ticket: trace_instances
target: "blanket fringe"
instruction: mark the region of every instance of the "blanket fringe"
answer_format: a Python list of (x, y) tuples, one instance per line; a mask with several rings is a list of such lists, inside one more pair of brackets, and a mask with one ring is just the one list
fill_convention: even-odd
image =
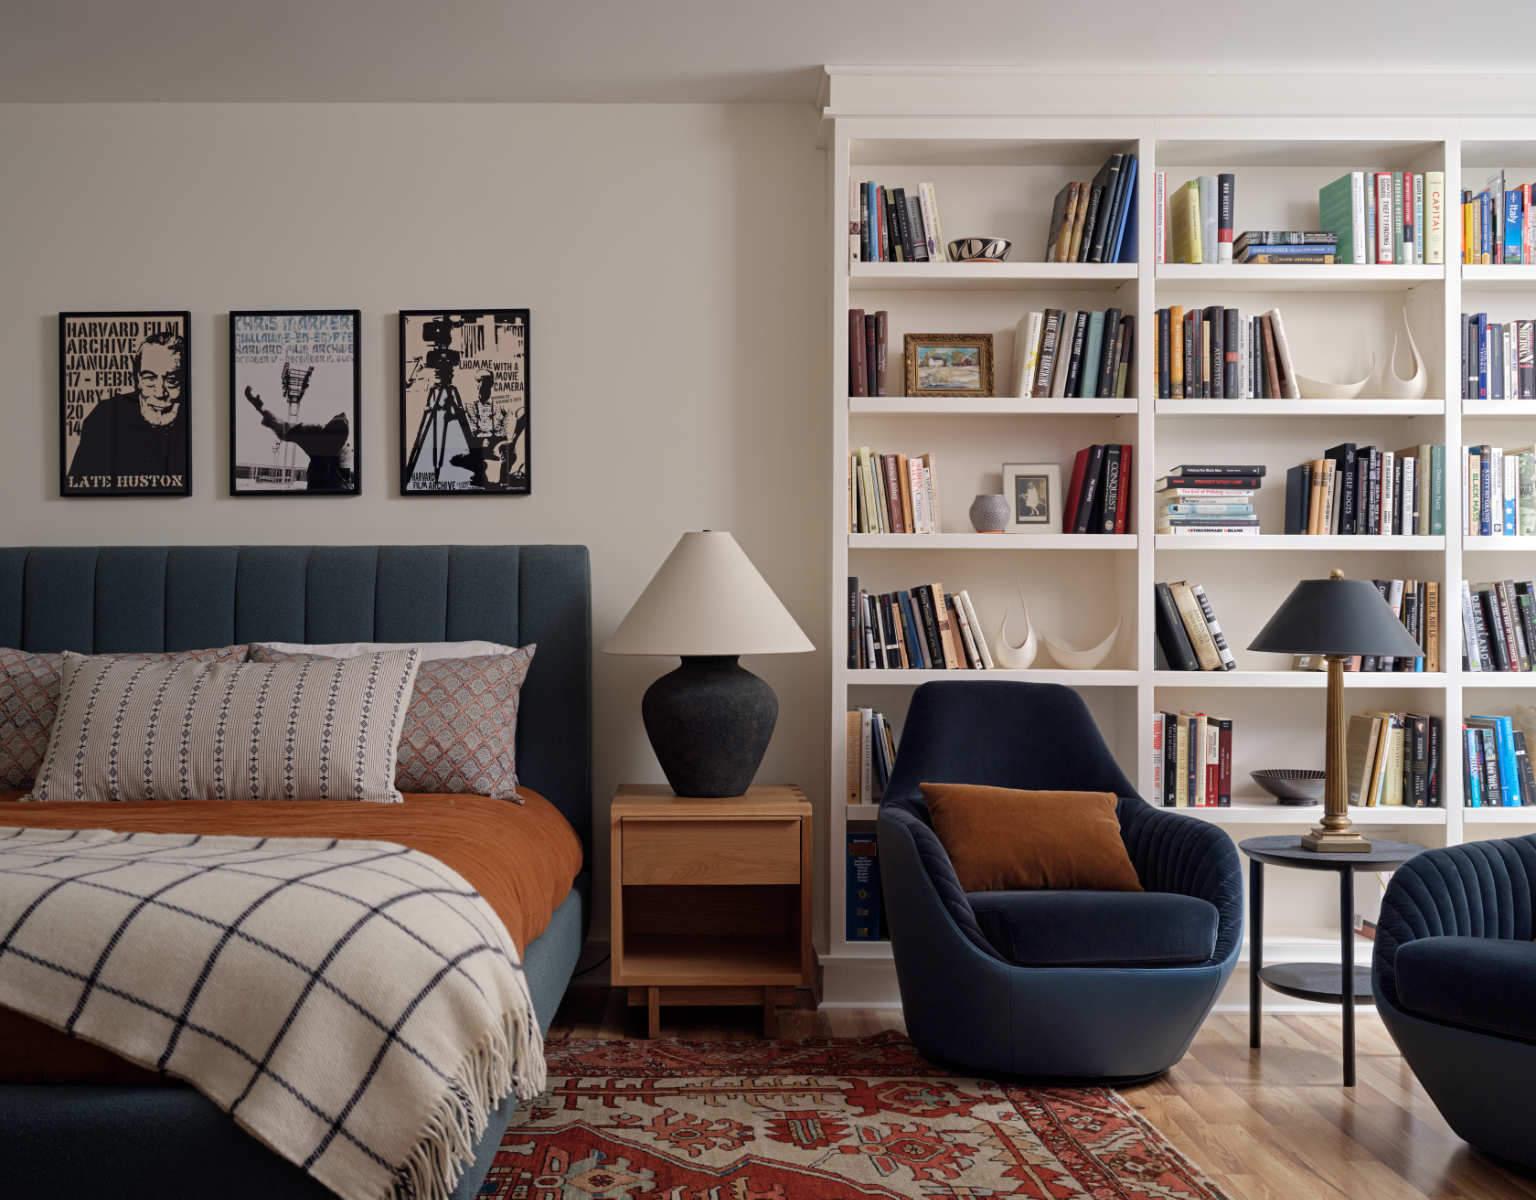
[(419, 1143), (395, 1170), (391, 1200), (447, 1200), (466, 1166), (473, 1160), (476, 1145), (486, 1131), (491, 1110), (511, 1093), (520, 1102), (542, 1093), (547, 1083), (542, 1037), (530, 1002), (520, 1010), (505, 1013), (501, 1028), (488, 1034), (461, 1063), (448, 1089), (428, 1119)]

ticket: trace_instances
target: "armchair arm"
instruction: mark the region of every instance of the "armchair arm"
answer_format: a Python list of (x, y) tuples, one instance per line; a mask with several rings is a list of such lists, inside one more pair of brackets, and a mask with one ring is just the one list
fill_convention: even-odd
[[(994, 958), (1001, 958), (984, 936), (947, 853), (934, 830), (910, 807), (883, 803), (878, 822), (882, 842), (888, 837), (907, 837), (913, 843), (921, 869), (928, 875), (939, 898), (966, 937), (982, 951)], [(881, 854), (882, 881), (887, 889), (901, 884), (887, 872), (886, 855)]]
[(1122, 839), (1145, 890), (1182, 894), (1206, 900), (1218, 910), (1219, 922), (1213, 960), (1224, 961), (1238, 948), (1242, 934), (1244, 903), (1241, 863), (1235, 845), (1222, 829), (1202, 820), (1151, 806), (1136, 796), (1120, 798), (1119, 811)]

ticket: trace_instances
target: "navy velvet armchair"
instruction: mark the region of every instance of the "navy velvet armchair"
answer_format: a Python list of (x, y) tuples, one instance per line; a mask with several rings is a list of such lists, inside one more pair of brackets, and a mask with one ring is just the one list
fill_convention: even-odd
[[(1181, 1058), (1234, 968), (1241, 942), (1243, 895), (1238, 853), (1225, 832), (1204, 822), (1143, 802), (1116, 764), (1080, 696), (1058, 685), (981, 681), (927, 683), (914, 693), (878, 825), (879, 859), (897, 974), (909, 1035), (926, 1057), (981, 1073), (1056, 1079), (1135, 1080), (1160, 1074)], [(932, 826), (919, 787), (922, 782), (968, 783), (1029, 789), (1100, 791), (1115, 794), (1122, 838), (1145, 892), (1057, 891), (965, 893)]]
[(1536, 1127), (1529, 1110), (1531, 1081), (1536, 1075), (1536, 926), (1536, 835), (1430, 849), (1396, 870), (1383, 899), (1373, 954), (1373, 994), (1383, 1020), (1419, 1081), (1458, 1136), (1493, 1156), (1536, 1169)]

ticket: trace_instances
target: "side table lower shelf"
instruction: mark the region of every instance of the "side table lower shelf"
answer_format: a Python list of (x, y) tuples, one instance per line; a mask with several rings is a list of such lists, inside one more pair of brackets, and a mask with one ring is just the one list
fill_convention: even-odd
[[(1337, 963), (1299, 962), (1286, 962), (1259, 968), (1258, 974), (1262, 982), (1273, 990), (1298, 999), (1332, 1003), (1343, 1003), (1342, 966)], [(1357, 964), (1353, 969), (1355, 1003), (1374, 1003), (1371, 985), (1371, 968)]]

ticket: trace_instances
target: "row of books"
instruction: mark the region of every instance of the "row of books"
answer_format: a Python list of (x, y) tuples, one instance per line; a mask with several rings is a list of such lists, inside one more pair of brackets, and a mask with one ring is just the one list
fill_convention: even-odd
[(867, 262), (945, 262), (947, 256), (934, 186), (931, 182), (922, 182), (913, 194), (900, 187), (890, 188), (871, 182), (852, 181), (851, 186), (849, 216), (850, 260)]
[(1347, 442), (1327, 449), (1321, 457), (1287, 470), (1284, 532), (1289, 535), (1443, 535), (1445, 531), (1445, 447), (1425, 444), (1392, 451)]
[(1301, 397), (1281, 314), (1277, 308), (1260, 315), (1245, 316), (1237, 309), (1214, 305), (1202, 309), (1173, 306), (1156, 311), (1157, 335), (1154, 344), (1154, 363), (1159, 398), (1295, 399)]
[(1462, 580), (1461, 599), (1463, 634), (1463, 670), (1471, 672), (1531, 672), (1536, 665), (1536, 581), (1509, 581), (1471, 582)]
[(1350, 717), (1346, 738), (1346, 786), (1348, 803), (1365, 807), (1399, 806), (1412, 807), (1438, 807), (1441, 803), (1440, 766), (1442, 759), (1443, 720), (1438, 716), (1399, 712), (1372, 711)]
[(1229, 807), (1231, 803), (1233, 720), (1201, 713), (1182, 711), (1154, 713), (1152, 731), (1153, 794), (1149, 802), (1164, 807)]
[(869, 707), (861, 707), (846, 712), (846, 778), (847, 800), (849, 804), (877, 803), (883, 797), (895, 758), (896, 744), (887, 719), (883, 714)]
[(1523, 807), (1536, 805), (1536, 782), (1533, 778), (1524, 731), (1515, 727), (1509, 716), (1468, 716), (1463, 723), (1463, 775), (1465, 806), (1470, 807)]
[(1489, 445), (1465, 447), (1467, 459), (1463, 480), (1463, 532), (1470, 535), (1500, 537), (1536, 535), (1536, 445), (1507, 450)]
[(1127, 396), (1133, 379), (1135, 317), (1114, 307), (1103, 311), (1078, 311), (1074, 314), (1058, 309), (1034, 310), (1020, 319), (1015, 333), (1014, 394), (1020, 397), (1110, 398)]
[(849, 311), (849, 394), (856, 397), (888, 395), (888, 310), (881, 310), (871, 313), (856, 308)]
[(1336, 237), (1336, 261), (1347, 264), (1436, 264), (1444, 262), (1446, 201), (1444, 171), (1353, 171), (1319, 189), (1319, 227)]
[[(1442, 669), (1440, 648), (1441, 586), (1438, 580), (1379, 579), (1371, 581), (1386, 603), (1424, 652), (1420, 657), (1354, 655), (1343, 665), (1346, 672), (1437, 672)], [(1297, 655), (1292, 662), (1296, 670), (1321, 672), (1327, 669), (1326, 659), (1320, 655)]]
[(1122, 534), (1129, 531), (1130, 515), (1130, 499), (1133, 492), (1133, 447), (1129, 444), (1096, 444), (1077, 451), (1063, 511), (1063, 532), (1081, 534)]
[(1057, 194), (1053, 203), (1043, 261), (1103, 263), (1135, 262), (1135, 220), (1130, 218), (1135, 211), (1137, 156), (1130, 154), (1112, 154), (1090, 182), (1069, 182)]
[(845, 910), (845, 940), (852, 942), (866, 942), (883, 940), (889, 937), (886, 928), (876, 834), (872, 829), (849, 830), (846, 835)]
[(1202, 175), (1183, 184), (1168, 195), (1166, 172), (1158, 172), (1155, 190), (1155, 227), (1160, 247), (1159, 262), (1186, 263), (1232, 263), (1234, 256), (1235, 174)]
[(1489, 322), (1486, 312), (1461, 314), (1461, 331), (1462, 399), (1536, 399), (1536, 321)]
[(877, 595), (861, 588), (857, 576), (848, 577), (848, 640), (847, 665), (849, 669), (979, 670), (996, 666), (973, 603), (966, 591), (946, 594), (940, 582)]
[(1154, 588), (1155, 628), (1157, 645), (1167, 669), (1181, 671), (1227, 671), (1236, 669), (1235, 660), (1203, 585), (1180, 581), (1155, 583)]
[(1502, 169), (1487, 179), (1483, 189), (1475, 194), (1469, 190), (1462, 191), (1463, 264), (1530, 264), (1536, 261), (1536, 209), (1533, 205), (1533, 184), (1506, 184), (1505, 173)]
[(1157, 482), (1155, 497), (1157, 505), (1155, 532), (1159, 534), (1205, 534), (1258, 535), (1260, 523), (1253, 506), (1254, 494), (1261, 488), (1266, 471), (1264, 464), (1217, 464), (1184, 464), (1174, 468)]
[(870, 533), (934, 534), (942, 530), (933, 454), (911, 455), (874, 452), (867, 446), (858, 448), (849, 454), (848, 491), (849, 533)]

